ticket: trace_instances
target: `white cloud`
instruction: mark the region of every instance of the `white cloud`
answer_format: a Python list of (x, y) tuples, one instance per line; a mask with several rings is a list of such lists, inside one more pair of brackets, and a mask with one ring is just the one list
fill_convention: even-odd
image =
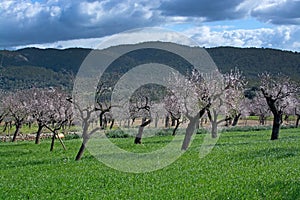
[(14, 49), (17, 49), (29, 47), (35, 47), (44, 49), (45, 48), (55, 48), (62, 49), (74, 47), (90, 48), (97, 49), (102, 49), (123, 44), (135, 44), (143, 42), (155, 41), (170, 42), (190, 46), (197, 46), (197, 43), (188, 37), (181, 33), (180, 33), (166, 29), (152, 27), (148, 28), (136, 29), (129, 31), (100, 38), (80, 39), (71, 40), (65, 41), (58, 41), (53, 43), (35, 44), (19, 46), (14, 47)]
[(200, 27), (192, 28), (184, 31), (184, 33), (196, 40), (199, 44), (201, 46), (209, 47), (222, 46), (250, 47), (261, 47), (280, 48), (293, 50), (300, 51), (300, 49), (295, 42), (298, 40), (298, 35), (300, 31), (300, 28), (293, 26), (281, 26), (273, 28), (263, 28), (246, 30), (244, 29), (228, 30), (224, 29), (223, 31), (214, 31), (208, 26), (202, 26)]
[[(215, 1), (205, 0), (201, 1), (197, 0), (155, 0), (151, 1), (145, 0), (47, 0), (40, 1), (24, 0), (2, 0), (0, 3), (0, 25), (1, 29), (6, 31), (0, 31), (0, 48), (9, 48), (13, 46), (25, 46), (35, 44), (35, 46), (70, 47), (72, 43), (78, 44), (80, 46), (91, 46), (94, 40), (88, 38), (101, 38), (131, 29), (154, 26), (167, 27), (172, 27), (173, 24), (179, 27), (181, 23), (187, 23), (193, 28), (184, 27), (184, 32), (198, 41), (203, 46), (216, 46), (225, 45), (246, 47), (245, 46), (269, 47), (300, 50), (297, 46), (300, 37), (298, 25), (300, 24), (300, 1), (294, 0), (231, 0)], [(233, 27), (225, 23), (233, 19), (244, 20), (247, 24), (247, 18), (255, 19), (267, 24), (266, 27), (274, 27), (272, 28), (257, 28), (245, 30), (247, 28)], [(211, 21), (220, 22), (219, 27), (215, 22), (212, 26), (208, 26)], [(206, 20), (207, 24), (203, 25)]]
[(152, 9), (155, 3), (149, 3), (145, 0), (137, 2), (133, 0), (127, 0), (123, 1), (113, 0), (92, 1), (90, 0), (78, 1), (64, 0), (33, 2), (26, 0), (12, 0), (10, 1), (4, 1), (0, 2), (0, 27), (6, 27), (6, 31), (0, 31), (0, 47), (5, 47), (38, 43), (46, 43), (64, 40), (101, 37), (113, 34), (134, 28), (157, 25), (162, 19), (157, 13), (159, 12)]
[[(300, 34), (300, 28), (293, 26), (281, 26), (274, 28), (262, 28), (246, 30), (246, 29), (234, 29), (230, 26), (218, 26), (216, 31), (216, 26), (200, 26), (198, 27), (189, 28), (181, 33), (177, 33), (173, 31), (170, 31), (157, 28), (145, 29), (138, 29), (131, 31), (99, 38), (79, 39), (63, 41), (59, 41), (52, 43), (37, 44), (20, 46), (14, 47), (17, 49), (27, 47), (50, 48), (61, 48), (61, 49), (73, 47), (92, 48), (98, 48), (102, 49), (111, 46), (122, 44), (133, 44), (146, 41), (155, 41), (174, 42), (185, 45), (196, 46), (196, 45), (208, 47), (226, 46), (245, 47), (259, 47), (283, 49), (296, 51), (300, 52), (300, 43), (297, 36)], [(188, 39), (192, 37), (192, 40)]]
[(293, 24), (299, 25), (300, 23), (300, 1), (298, 0), (264, 0), (263, 2), (256, 7), (251, 11), (251, 15), (259, 20), (274, 24), (278, 24), (282, 25)]

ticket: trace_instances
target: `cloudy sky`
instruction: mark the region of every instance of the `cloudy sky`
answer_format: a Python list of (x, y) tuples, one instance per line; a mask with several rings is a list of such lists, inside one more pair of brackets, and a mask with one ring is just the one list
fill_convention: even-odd
[(14, 49), (28, 46), (60, 48), (77, 47), (94, 47), (104, 38), (131, 29), (147, 27), (156, 27), (167, 28), (182, 33), (195, 40), (201, 46), (209, 47), (220, 46), (255, 47), (264, 47), (296, 51), (300, 51), (300, 0), (150, 0), (34, 0), (0, 0), (0, 49)]

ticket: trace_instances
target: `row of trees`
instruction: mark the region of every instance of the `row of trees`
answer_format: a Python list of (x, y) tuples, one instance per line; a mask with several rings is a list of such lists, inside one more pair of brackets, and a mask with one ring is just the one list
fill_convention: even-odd
[(1, 107), (1, 121), (3, 121), (5, 125), (5, 129), (9, 127), (13, 123), (15, 126), (15, 130), (13, 135), (12, 142), (15, 142), (18, 134), (19, 134), (22, 127), (25, 123), (30, 124), (36, 123), (38, 127), (36, 134), (35, 144), (40, 144), (40, 138), (43, 128), (46, 128), (53, 133), (51, 146), (50, 150), (53, 150), (55, 138), (59, 138), (60, 142), (63, 144), (58, 136), (58, 132), (62, 127), (72, 123), (73, 117), (73, 112), (71, 108), (71, 104), (66, 100), (68, 95), (64, 92), (54, 88), (46, 89), (33, 88), (31, 89), (21, 90), (11, 93), (3, 95)]
[(240, 116), (247, 116), (251, 114), (259, 115), (262, 124), (270, 112), (273, 116), (273, 125), (272, 129), (271, 140), (278, 140), (280, 127), (283, 121), (283, 116), (297, 115), (296, 126), (299, 124), (299, 110), (300, 106), (299, 97), (299, 86), (288, 77), (281, 75), (273, 76), (268, 73), (264, 73), (259, 75), (261, 81), (259, 90), (257, 91), (254, 99), (247, 99), (244, 94), (246, 83), (245, 79), (237, 69), (226, 74), (221, 75), (217, 72), (207, 75), (194, 71), (189, 78), (181, 78), (175, 75), (171, 78), (170, 85), (171, 91), (168, 100), (176, 104), (176, 108), (168, 111), (174, 114), (180, 112), (188, 118), (189, 122), (186, 133), (184, 142), (182, 146), (184, 150), (188, 147), (189, 141), (200, 118), (206, 114), (210, 121), (211, 125), (211, 133), (213, 138), (217, 138), (217, 130), (218, 124), (225, 122), (227, 123), (233, 120), (232, 125), (235, 126)]
[[(95, 101), (89, 104), (81, 104), (71, 97), (67, 93), (55, 88), (45, 89), (33, 88), (3, 95), (1, 109), (0, 120), (7, 126), (12, 123), (16, 126), (12, 141), (14, 142), (21, 128), (24, 123), (36, 123), (38, 127), (35, 143), (39, 144), (42, 131), (45, 127), (53, 133), (51, 145), (51, 150), (53, 150), (54, 142), (59, 130), (64, 126), (69, 126), (79, 120), (82, 130), (83, 142), (76, 156), (76, 160), (80, 160), (82, 156), (89, 138), (97, 131), (101, 129), (105, 129), (108, 121), (111, 120), (111, 128), (115, 120), (119, 120), (119, 127), (122, 121), (127, 121), (127, 126), (137, 119), (141, 119), (137, 134), (134, 141), (137, 144), (141, 144), (144, 127), (153, 122), (157, 127), (158, 119), (163, 117), (167, 126), (170, 119), (174, 125), (173, 136), (184, 118), (188, 121), (184, 140), (182, 146), (182, 150), (186, 150), (189, 146), (190, 140), (201, 120), (205, 117), (210, 121), (211, 127), (211, 136), (214, 138), (218, 137), (218, 126), (222, 123), (229, 125), (235, 126), (241, 116), (255, 115), (259, 116), (262, 125), (265, 119), (269, 114), (273, 114), (273, 127), (271, 137), (272, 141), (279, 138), (279, 130), (283, 120), (283, 115), (293, 115), (297, 116), (296, 125), (298, 127), (300, 115), (299, 86), (287, 77), (282, 75), (273, 76), (267, 73), (260, 74), (260, 88), (253, 99), (246, 99), (244, 93), (247, 82), (241, 72), (235, 69), (229, 73), (223, 74), (216, 72), (209, 74), (203, 74), (197, 71), (193, 71), (189, 76), (183, 77), (178, 74), (173, 74), (166, 78), (168, 83), (165, 94), (160, 98), (152, 99), (153, 93), (148, 91), (152, 89), (148, 89), (143, 88), (134, 93), (127, 105), (122, 104), (112, 105), (108, 97), (111, 93), (112, 88), (103, 83), (99, 83), (97, 88)], [(98, 127), (91, 127), (91, 123), (99, 121)], [(118, 112), (112, 112), (114, 107), (117, 107)], [(64, 143), (59, 139), (62, 144)]]

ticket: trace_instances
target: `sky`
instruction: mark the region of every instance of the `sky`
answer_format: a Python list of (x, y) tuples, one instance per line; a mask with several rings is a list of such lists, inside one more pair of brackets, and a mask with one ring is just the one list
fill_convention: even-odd
[(27, 47), (52, 48), (60, 48), (79, 47), (94, 48), (104, 39), (116, 34), (133, 29), (147, 27), (157, 27), (170, 29), (193, 39), (201, 46), (208, 47), (224, 46), (247, 47), (262, 47), (296, 51), (300, 52), (300, 0), (150, 0), (34, 0), (0, 0), (0, 49), (15, 49)]

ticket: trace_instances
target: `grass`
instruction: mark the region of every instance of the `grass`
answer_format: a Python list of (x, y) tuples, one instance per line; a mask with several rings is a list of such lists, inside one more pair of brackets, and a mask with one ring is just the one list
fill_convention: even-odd
[[(34, 145), (33, 142), (0, 143), (0, 199), (292, 199), (300, 199), (300, 129), (283, 129), (280, 135), (280, 141), (269, 141), (270, 134), (269, 130), (246, 132), (224, 132), (221, 136), (211, 153), (202, 159), (199, 158), (199, 150), (205, 134), (197, 134), (191, 146), (187, 152), (172, 164), (160, 170), (152, 172), (137, 174), (121, 172), (108, 167), (98, 161), (86, 151), (80, 162), (75, 162), (74, 158), (80, 146), (80, 139), (65, 140), (67, 151), (63, 150), (57, 141), (54, 152), (49, 152), (50, 140), (45, 140), (39, 145)], [(145, 152), (160, 148), (173, 138), (170, 136), (156, 136), (143, 139), (143, 145), (133, 145), (133, 138), (116, 138), (110, 139), (116, 144), (125, 149), (135, 152)]]

